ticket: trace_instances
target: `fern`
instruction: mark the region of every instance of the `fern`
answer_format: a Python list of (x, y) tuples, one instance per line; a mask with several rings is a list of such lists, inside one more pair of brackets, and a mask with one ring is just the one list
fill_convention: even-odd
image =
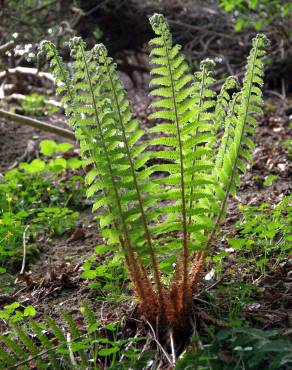
[[(45, 334), (44, 334), (40, 325), (32, 321), (31, 324), (32, 328), (40, 342), (44, 350), (48, 351), (48, 358), (53, 368), (58, 368), (58, 361), (56, 353), (54, 351), (54, 346), (52, 343)], [(38, 348), (37, 353), (39, 353), (39, 349)]]
[[(27, 327), (11, 325), (10, 329), (8, 334), (0, 336), (0, 341), (1, 345), (0, 352), (0, 369), (14, 368), (27, 369), (34, 367), (38, 369), (56, 369), (91, 368), (94, 350), (94, 346), (100, 350), (99, 339), (102, 347), (103, 339), (99, 334), (97, 329), (91, 327), (89, 323), (81, 330), (78, 329), (74, 319), (68, 312), (64, 312), (63, 315), (68, 325), (68, 329), (62, 327), (51, 318), (47, 317), (47, 323), (38, 324), (30, 320)], [(87, 306), (83, 313), (84, 319), (90, 318), (91, 324), (96, 323), (95, 315)], [(74, 351), (74, 362), (73, 364), (70, 355), (72, 346), (76, 345), (78, 349), (80, 343), (83, 349), (78, 351)]]
[[(154, 136), (147, 141), (143, 138), (144, 132), (134, 118), (124, 89), (118, 77), (116, 65), (108, 55), (105, 46), (100, 44), (88, 51), (81, 38), (73, 38), (70, 43), (71, 52), (74, 62), (70, 72), (51, 43), (44, 41), (40, 49), (47, 54), (68, 116), (80, 145), (80, 151), (87, 172), (88, 196), (94, 199), (93, 211), (98, 211), (99, 225), (108, 244), (122, 249), (141, 312), (153, 325), (159, 324), (162, 330), (186, 330), (192, 311), (192, 296), (203, 268), (206, 255), (212, 252), (213, 242), (225, 213), (229, 194), (235, 194), (240, 174), (245, 172), (246, 162), (250, 162), (254, 146), (250, 138), (256, 124), (255, 114), (260, 114), (263, 67), (262, 60), (268, 42), (264, 35), (258, 35), (253, 41), (253, 47), (249, 56), (243, 86), (239, 92), (231, 96), (230, 91), (239, 90), (237, 78), (228, 78), (217, 96), (211, 87), (214, 82), (214, 62), (208, 59), (201, 63), (200, 71), (193, 75), (178, 45), (174, 45), (168, 25), (162, 15), (155, 14), (149, 21), (156, 35), (151, 42), (151, 94), (154, 98), (152, 104), (155, 111), (148, 119), (158, 120), (156, 125), (147, 131)], [(165, 270), (170, 275), (169, 284), (165, 284)], [(173, 262), (177, 262), (174, 271), (169, 273)]]
[(220, 206), (220, 210), (217, 216), (215, 226), (207, 243), (210, 244), (214, 234), (222, 218), (226, 205), (229, 194), (235, 194), (237, 185), (239, 187), (239, 173), (245, 173), (245, 162), (252, 163), (252, 157), (250, 153), (255, 149), (254, 145), (250, 137), (254, 133), (257, 122), (254, 116), (262, 113), (261, 106), (263, 103), (261, 88), (263, 85), (263, 63), (261, 59), (265, 54), (265, 49), (268, 44), (268, 40), (262, 35), (258, 35), (253, 41), (253, 47), (249, 56), (242, 88), (239, 94), (235, 94), (232, 100), (229, 114), (226, 119), (224, 139), (221, 144), (221, 148), (219, 148), (219, 158), (222, 158), (215, 168), (215, 174), (217, 177), (221, 193), (219, 196), (221, 202)]

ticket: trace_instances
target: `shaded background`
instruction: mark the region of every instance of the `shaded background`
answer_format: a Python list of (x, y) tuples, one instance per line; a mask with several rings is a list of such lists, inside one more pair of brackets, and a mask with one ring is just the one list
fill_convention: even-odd
[[(292, 39), (291, 33), (292, 25), (292, 2), (285, 0), (208, 0), (204, 1), (188, 0), (82, 0), (0, 0), (0, 45), (14, 41), (14, 48), (5, 53), (0, 53), (0, 70), (16, 66), (36, 66), (36, 49), (38, 42), (44, 38), (49, 39), (62, 49), (63, 56), (69, 57), (66, 45), (71, 36), (78, 35), (84, 37), (90, 47), (97, 42), (105, 43), (111, 55), (117, 59), (120, 69), (130, 77), (134, 85), (137, 85), (138, 75), (147, 71), (147, 43), (152, 35), (147, 18), (155, 12), (162, 12), (168, 19), (176, 42), (180, 42), (195, 71), (201, 59), (208, 57), (214, 58), (217, 62), (218, 77), (223, 78), (228, 74), (240, 74), (253, 36), (258, 32), (265, 32), (273, 43), (269, 56), (266, 81), (268, 88), (279, 92), (284, 96), (291, 91), (292, 57), (291, 59)], [(3, 79), (0, 73), (0, 83)]]

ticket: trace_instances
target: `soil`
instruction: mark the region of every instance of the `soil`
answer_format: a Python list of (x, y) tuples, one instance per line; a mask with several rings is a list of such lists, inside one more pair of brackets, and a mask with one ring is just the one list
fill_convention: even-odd
[[(39, 141), (46, 139), (51, 139), (60, 142), (64, 141), (60, 136), (54, 135), (29, 126), (24, 126), (11, 122), (4, 122), (3, 119), (0, 123), (0, 173), (3, 173), (8, 170), (11, 166), (15, 166), (16, 164), (25, 153), (28, 147), (28, 141), (33, 141), (34, 153), (31, 153), (31, 159), (38, 154), (37, 150)], [(58, 118), (46, 118), (45, 121), (60, 126), (65, 127), (66, 125), (62, 116), (58, 116)], [(66, 141), (70, 141), (67, 138)]]
[[(134, 309), (134, 302), (112, 304), (96, 300), (96, 291), (88, 288), (88, 281), (80, 278), (83, 260), (93, 255), (93, 247), (102, 242), (95, 221), (93, 221), (90, 209), (80, 212), (80, 235), (74, 238), (74, 234), (51, 240), (43, 239), (38, 241), (42, 244), (42, 252), (39, 260), (35, 265), (31, 266), (30, 283), (26, 284), (22, 281), (15, 286), (14, 298), (26, 305), (31, 304), (35, 307), (38, 314), (37, 318), (41, 319), (45, 313), (59, 320), (62, 309), (69, 310), (75, 317), (79, 317), (79, 308), (86, 303), (93, 307), (99, 319), (106, 321), (114, 321), (125, 315), (129, 317)], [(275, 205), (286, 195), (290, 193), (292, 188), (291, 177), (291, 164), (288, 159), (288, 148), (282, 143), (291, 137), (291, 128), (289, 128), (289, 120), (285, 113), (281, 102), (276, 98), (266, 101), (265, 113), (260, 122), (255, 139), (257, 148), (254, 157), (254, 164), (243, 179), (237, 197), (231, 199), (227, 218), (225, 223), (222, 227), (223, 234), (230, 233), (239, 216), (238, 204), (259, 204), (265, 201)], [(260, 284), (262, 292), (254, 306), (248, 306), (246, 310), (246, 316), (255, 316), (261, 312), (266, 320), (264, 325), (270, 324), (279, 327), (286, 327), (292, 324), (292, 314), (289, 310), (289, 303), (291, 310), (292, 285), (287, 256), (287, 261), (274, 271), (261, 278)], [(26, 149), (28, 140), (33, 140), (37, 142), (45, 138), (51, 138), (60, 142), (62, 139), (29, 127), (20, 126), (9, 122), (0, 122), (0, 168), (3, 173), (16, 161), (22, 156)], [(144, 90), (130, 90), (130, 96), (134, 99), (134, 107), (135, 115), (141, 120), (144, 127), (151, 125), (147, 120), (147, 106), (149, 101)], [(262, 186), (264, 180), (270, 173), (278, 176), (277, 180), (269, 187)], [(281, 292), (281, 297), (277, 299), (272, 299), (274, 292)], [(203, 290), (211, 284), (206, 282), (201, 285)]]

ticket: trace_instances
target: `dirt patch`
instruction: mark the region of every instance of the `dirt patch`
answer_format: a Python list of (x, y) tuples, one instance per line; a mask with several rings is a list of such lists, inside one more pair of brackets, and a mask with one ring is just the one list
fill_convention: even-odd
[[(29, 269), (27, 281), (20, 281), (15, 287), (15, 292), (12, 298), (25, 305), (33, 305), (37, 312), (36, 320), (42, 320), (46, 314), (52, 317), (58, 322), (62, 322), (62, 311), (67, 310), (76, 318), (81, 318), (80, 309), (85, 304), (91, 307), (97, 314), (99, 320), (106, 322), (110, 320), (115, 321), (119, 319), (129, 311), (129, 304), (123, 303), (114, 304), (103, 301), (101, 296), (97, 301), (97, 294), (96, 290), (88, 288), (88, 281), (81, 278), (82, 268), (83, 262), (94, 254), (94, 246), (101, 244), (102, 240), (98, 232), (97, 223), (92, 220), (92, 214), (90, 208), (80, 213), (78, 229), (74, 230), (71, 234), (65, 235), (59, 238), (49, 239), (39, 239), (38, 243), (42, 245), (42, 251), (39, 260)], [(102, 260), (96, 262), (102, 264)], [(78, 234), (81, 229), (82, 232)]]
[[(29, 141), (33, 142), (34, 150), (30, 153), (28, 158), (24, 158), (23, 160), (30, 160), (37, 156), (38, 156), (38, 145), (41, 140), (47, 139), (51, 139), (57, 142), (70, 142), (70, 140), (62, 138), (59, 136), (52, 134), (27, 126), (22, 126), (15, 123), (2, 120), (0, 120), (0, 172), (4, 173), (12, 166), (16, 164), (16, 162), (20, 161), (22, 157), (27, 151)], [(65, 121), (64, 117), (55, 117), (53, 118), (44, 120), (57, 126), (66, 127)]]

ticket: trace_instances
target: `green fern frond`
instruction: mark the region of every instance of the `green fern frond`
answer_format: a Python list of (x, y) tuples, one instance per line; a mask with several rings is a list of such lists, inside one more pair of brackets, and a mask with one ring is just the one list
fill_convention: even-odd
[(48, 351), (48, 358), (50, 362), (49, 365), (54, 369), (58, 369), (59, 365), (57, 356), (54, 351), (54, 346), (45, 333), (43, 333), (42, 328), (36, 322), (32, 321), (31, 322), (31, 326), (34, 331), (44, 350)]
[[(129, 227), (127, 221), (130, 206), (133, 213), (133, 207), (132, 203), (136, 200), (129, 161), (128, 153), (121, 149), (122, 133), (115, 127), (115, 118), (110, 100), (104, 90), (107, 82), (106, 75), (100, 67), (96, 70), (94, 61), (100, 52), (100, 47), (95, 47), (92, 53), (84, 51), (84, 44), (79, 38), (72, 39), (71, 47), (75, 61), (74, 65), (76, 82), (75, 86), (76, 92), (79, 96), (79, 104), (85, 105), (87, 110), (83, 112), (84, 118), (76, 134), (80, 141), (81, 155), (91, 158), (95, 166), (87, 176), (86, 180), (90, 186), (87, 194), (91, 196), (97, 194), (99, 190), (103, 190), (103, 198), (98, 198), (94, 205), (93, 210), (101, 209), (100, 226), (110, 231), (113, 226), (121, 236), (119, 240), (125, 254), (130, 273), (135, 283), (138, 295), (141, 301), (147, 302), (146, 296), (152, 293), (151, 284), (146, 282), (146, 277), (141, 276), (141, 262), (139, 256), (134, 252), (133, 243), (137, 241), (136, 235), (138, 227)], [(132, 133), (136, 126), (130, 123), (126, 131)], [(92, 86), (94, 81), (98, 81), (97, 87)], [(78, 81), (82, 80), (82, 86)]]
[[(8, 336), (3, 336), (5, 335), (0, 334), (0, 341), (11, 351), (15, 354), (16, 358), (17, 359), (21, 360), (26, 358), (30, 355), (26, 353), (23, 348), (16, 340), (12, 339)], [(4, 358), (3, 359), (4, 361)]]
[(67, 66), (59, 55), (54, 44), (48, 40), (44, 40), (40, 43), (39, 50), (39, 54), (45, 54), (50, 63), (50, 66), (52, 73), (56, 80), (56, 91), (61, 97), (61, 101), (65, 109), (66, 114), (70, 117), (74, 109), (74, 102), (75, 102), (71, 76), (70, 77), (70, 72)]
[[(11, 341), (7, 341), (7, 337), (4, 341), (6, 345), (7, 346), (14, 351), (17, 349), (18, 354), (20, 355), (19, 346), (21, 345), (23, 346), (22, 350), (22, 354), (19, 358), (23, 360), (25, 360), (35, 356), (39, 353), (39, 349), (26, 329), (17, 324), (13, 324), (12, 327), (16, 334), (18, 339), (18, 343), (14, 342), (12, 345)], [(36, 359), (34, 362), (37, 367), (40, 368), (44, 368), (45, 364), (41, 359)]]
[[(208, 87), (215, 82), (214, 81), (213, 75), (215, 64), (213, 60), (207, 59), (201, 62), (200, 67), (200, 71), (195, 74), (194, 90), (193, 94), (194, 104), (193, 110), (195, 114), (193, 119), (186, 127), (186, 131), (190, 133), (190, 137), (187, 141), (187, 147), (190, 147), (191, 154), (195, 154), (200, 146), (204, 146), (206, 148), (211, 148), (214, 141), (215, 141), (213, 117), (213, 109), (215, 105), (215, 93)], [(213, 167), (212, 156), (212, 152), (211, 150), (202, 155), (200, 159), (205, 166), (198, 170), (196, 170), (197, 159), (195, 155), (192, 161), (190, 161), (190, 168), (191, 170), (195, 169), (192, 174), (190, 180), (191, 183), (190, 190), (189, 210), (195, 206), (193, 196), (194, 191), (198, 185), (195, 180), (199, 176), (204, 174), (204, 172), (211, 173)], [(215, 202), (205, 197), (201, 199), (199, 199), (196, 206), (205, 208), (205, 213), (208, 208), (211, 214), (216, 212), (215, 206)], [(188, 222), (191, 226), (192, 221), (199, 222), (197, 218), (193, 219), (189, 216)], [(210, 178), (209, 180), (204, 188), (206, 193), (209, 193), (208, 189), (210, 182)], [(194, 133), (192, 135), (189, 128), (190, 127), (194, 129)], [(200, 188), (203, 184), (199, 184)]]
[[(147, 171), (150, 176), (155, 172), (159, 171), (168, 174), (163, 179), (153, 180), (155, 183), (172, 186), (166, 193), (163, 185), (156, 196), (162, 201), (174, 200), (173, 204), (166, 208), (160, 207), (162, 222), (155, 225), (151, 230), (158, 238), (158, 243), (165, 233), (174, 232), (182, 235), (182, 253), (178, 258), (177, 271), (174, 276), (175, 284), (182, 284), (182, 290), (187, 297), (187, 282), (190, 251), (198, 249), (198, 240), (214, 225), (206, 222), (204, 214), (208, 210), (216, 211), (216, 202), (208, 186), (214, 182), (211, 174), (213, 165), (210, 148), (205, 144), (214, 142), (214, 136), (212, 132), (212, 110), (215, 104), (214, 99), (214, 93), (207, 87), (214, 82), (212, 71), (214, 67), (214, 62), (207, 60), (201, 63), (201, 71), (196, 74), (195, 78), (191, 75), (189, 67), (184, 57), (180, 52), (180, 46), (172, 44), (172, 38), (167, 24), (162, 16), (156, 14), (149, 20), (157, 37), (150, 42), (152, 48), (150, 56), (153, 67), (151, 71), (151, 87), (156, 86), (150, 93), (158, 98), (152, 105), (156, 110), (149, 118), (162, 120), (151, 132), (160, 132), (159, 136), (149, 141), (149, 145), (170, 146), (169, 150), (163, 152), (153, 152), (152, 157), (162, 160), (166, 158), (171, 160), (171, 163), (151, 166)], [(176, 243), (176, 235), (170, 243)], [(204, 191), (197, 191), (202, 189), (203, 185)], [(163, 241), (159, 244), (163, 246)]]
[[(145, 244), (149, 254), (159, 298), (159, 302), (164, 306), (164, 301), (163, 290), (159, 273), (157, 260), (154, 252), (152, 240), (149, 229), (147, 215), (147, 206), (144, 204), (148, 201), (145, 197), (155, 191), (155, 185), (145, 181), (141, 181), (137, 169), (143, 166), (149, 158), (148, 155), (144, 156), (140, 156), (139, 165), (136, 163), (136, 158), (144, 148), (143, 145), (137, 146), (137, 144), (145, 132), (138, 128), (138, 122), (134, 120), (130, 109), (129, 102), (127, 101), (125, 92), (116, 71), (116, 67), (111, 58), (108, 58), (106, 48), (102, 45), (96, 45), (94, 52), (98, 61), (99, 67), (104, 77), (104, 82), (102, 87), (102, 91), (104, 98), (112, 102), (111, 114), (114, 126), (117, 131), (117, 137), (118, 143), (123, 145), (123, 157), (119, 156), (118, 161), (123, 167), (122, 177), (127, 178), (127, 198), (121, 198), (128, 200), (127, 208), (129, 208), (129, 201), (137, 203), (137, 205), (131, 206), (131, 215), (136, 214), (136, 219), (134, 225), (135, 230), (144, 228)], [(136, 242), (137, 242), (136, 235), (132, 233)], [(141, 225), (137, 225), (137, 221), (141, 221)], [(121, 187), (125, 181), (120, 183)], [(110, 137), (113, 138), (112, 131)], [(121, 154), (121, 149), (118, 154)]]
[[(38, 369), (79, 369), (91, 368), (93, 364), (92, 359), (97, 360), (93, 356), (95, 350), (102, 348), (104, 338), (99, 336), (98, 331), (92, 326), (97, 323), (93, 312), (88, 307), (84, 310), (81, 310), (84, 321), (84, 326), (81, 331), (77, 326), (72, 316), (67, 312), (62, 313), (68, 325), (65, 336), (61, 325), (56, 323), (51, 317), (46, 318), (47, 324), (43, 323), (36, 323), (31, 319), (25, 324), (20, 325), (8, 324), (9, 330), (7, 335), (0, 335), (0, 341), (1, 345), (0, 352), (0, 370), (9, 368), (30, 369), (34, 367)], [(74, 355), (74, 363), (70, 356)], [(78, 349), (79, 344), (84, 349)], [(29, 332), (32, 327), (33, 332)], [(76, 345), (75, 350), (71, 350)]]
[(221, 90), (217, 97), (216, 102), (214, 117), (213, 129), (216, 135), (218, 134), (218, 130), (223, 127), (228, 111), (228, 107), (231, 97), (229, 91), (236, 90), (239, 88), (239, 83), (238, 78), (234, 76), (229, 76), (226, 80), (222, 86)]
[(53, 335), (57, 346), (58, 344), (59, 348), (64, 350), (63, 353), (62, 358), (63, 362), (68, 363), (66, 364), (71, 364), (71, 362), (69, 354), (66, 350), (67, 348), (67, 341), (64, 333), (62, 329), (57, 323), (54, 319), (49, 316), (46, 316), (46, 322), (47, 326), (50, 330)]
[(264, 35), (258, 35), (253, 41), (253, 46), (249, 56), (242, 88), (239, 94), (235, 94), (230, 104), (230, 112), (226, 121), (225, 132), (219, 152), (218, 162), (214, 169), (214, 173), (215, 177), (219, 178), (219, 185), (216, 189), (221, 188), (220, 201), (220, 210), (216, 218), (215, 226), (210, 235), (207, 245), (208, 248), (212, 241), (218, 226), (223, 216), (229, 194), (235, 194), (236, 188), (239, 184), (239, 174), (245, 172), (245, 162), (251, 163), (252, 159), (250, 151), (254, 149), (254, 145), (248, 136), (254, 129), (257, 122), (254, 116), (262, 113), (261, 106), (263, 102), (261, 90), (260, 89), (263, 85), (263, 79), (264, 67), (262, 59), (265, 54), (265, 50), (269, 43), (267, 39)]
[(18, 325), (14, 324), (13, 327), (18, 337), (23, 344), (26, 348), (32, 355), (36, 355), (38, 353), (38, 349), (36, 345), (34, 343), (30, 336), (23, 328)]
[(11, 354), (7, 353), (4, 349), (0, 347), (0, 369), (4, 369), (1, 364), (4, 364), (4, 366), (11, 366), (15, 364), (15, 357)]
[[(178, 153), (178, 159), (172, 164), (164, 165), (158, 165), (152, 167), (152, 171), (163, 171), (168, 173), (171, 179), (174, 175), (179, 177), (180, 201), (179, 199), (180, 208), (178, 211), (176, 207), (170, 207), (166, 221), (154, 228), (152, 228), (152, 232), (162, 234), (168, 231), (182, 231), (183, 259), (183, 267), (182, 271), (183, 279), (183, 290), (185, 290), (187, 283), (186, 279), (188, 267), (189, 248), (187, 214), (187, 191), (185, 181), (185, 165), (184, 138), (182, 132), (184, 125), (190, 121), (192, 101), (191, 95), (193, 90), (190, 84), (193, 80), (184, 57), (180, 53), (180, 46), (172, 44), (172, 37), (167, 24), (162, 15), (156, 14), (150, 18), (150, 23), (157, 37), (150, 42), (152, 48), (150, 56), (153, 67), (151, 71), (152, 78), (149, 86), (158, 86), (151, 91), (151, 95), (161, 98), (154, 103), (152, 107), (161, 108), (150, 115), (149, 119), (160, 119), (167, 123), (160, 126), (161, 132), (165, 135), (149, 142), (152, 145), (167, 145), (167, 140), (172, 148), (171, 150)], [(176, 217), (181, 219), (181, 222), (173, 221)]]

